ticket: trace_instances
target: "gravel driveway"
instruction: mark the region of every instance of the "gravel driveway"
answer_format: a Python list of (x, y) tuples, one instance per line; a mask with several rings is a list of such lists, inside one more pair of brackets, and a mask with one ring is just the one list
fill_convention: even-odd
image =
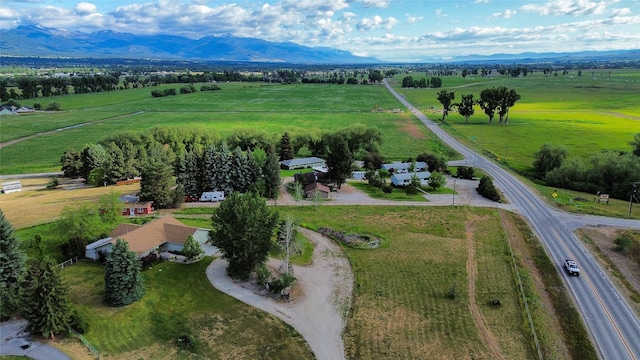
[[(353, 277), (350, 265), (338, 247), (322, 235), (306, 229), (299, 229), (314, 245), (312, 264), (308, 266), (294, 266), (297, 288), (290, 302), (286, 302), (257, 294), (252, 285), (230, 279), (226, 273), (227, 261), (220, 259), (215, 260), (207, 269), (207, 275), (215, 288), (239, 300), (276, 316), (295, 328), (305, 339), (318, 360), (339, 360), (345, 358), (342, 334), (345, 324), (345, 317), (350, 306), (353, 287)], [(270, 265), (276, 267), (280, 264), (280, 260), (270, 259)]]

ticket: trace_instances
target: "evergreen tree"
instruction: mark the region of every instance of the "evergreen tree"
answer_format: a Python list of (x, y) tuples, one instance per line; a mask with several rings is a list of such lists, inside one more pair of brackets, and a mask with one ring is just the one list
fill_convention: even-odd
[(294, 158), (294, 152), (290, 137), (288, 133), (289, 132), (285, 132), (281, 138), (280, 140), (279, 155), (279, 159), (280, 161), (292, 159)]
[(202, 192), (202, 188), (201, 184), (202, 178), (202, 172), (199, 165), (200, 161), (198, 155), (192, 151), (187, 151), (179, 158), (177, 169), (177, 182), (182, 185), (183, 188), (186, 195), (191, 196), (199, 196)]
[(130, 304), (140, 299), (144, 293), (144, 286), (141, 274), (141, 263), (136, 254), (129, 250), (127, 242), (119, 238), (113, 247), (111, 252), (106, 260), (105, 269), (105, 301), (108, 305), (116, 307)]
[(107, 155), (108, 155), (103, 166), (105, 172), (104, 176), (108, 184), (114, 184), (118, 181), (127, 178), (127, 165), (123, 151), (113, 142), (111, 142), (106, 146)]
[(29, 260), (24, 286), (23, 303), (23, 315), (27, 322), (27, 331), (44, 337), (53, 338), (58, 334), (68, 330), (73, 323), (75, 312), (69, 298), (69, 288), (62, 276), (61, 269), (51, 257), (46, 256), (38, 259)]
[(232, 164), (231, 154), (228, 149), (226, 143), (222, 143), (217, 151), (214, 146), (210, 146), (205, 152), (204, 164), (205, 168), (204, 172), (205, 176), (204, 191), (223, 191), (227, 195), (233, 194), (234, 188), (231, 180)]
[(337, 135), (329, 138), (327, 142), (329, 145), (326, 163), (327, 163), (329, 179), (332, 179), (338, 188), (345, 182), (347, 178), (351, 176), (353, 161), (353, 155), (349, 150), (347, 142), (343, 136)]
[(267, 150), (267, 158), (262, 170), (263, 177), (265, 186), (265, 196), (270, 199), (277, 199), (279, 194), (279, 189), (282, 184), (282, 181), (280, 175), (280, 165), (277, 157), (273, 149), (270, 146)]
[(239, 194), (235, 193), (223, 201), (215, 211), (212, 217), (212, 230), (211, 237), (215, 245), (223, 251), (223, 257), (229, 261), (227, 272), (232, 278), (247, 279), (256, 267), (265, 262), (272, 244), (271, 239), (278, 220), (278, 213), (269, 209), (264, 200), (254, 193)]
[(174, 203), (174, 189), (176, 183), (170, 163), (157, 158), (149, 158), (148, 162), (143, 170), (142, 175), (140, 194), (140, 199), (144, 201), (153, 201), (155, 208), (166, 208)]
[(18, 239), (14, 234), (14, 230), (12, 226), (5, 217), (3, 212), (0, 208), (0, 321), (4, 320), (10, 316), (17, 308), (19, 300), (19, 284), (22, 279), (25, 272), (25, 266), (26, 256), (24, 252), (20, 247), (20, 243)]
[(204, 253), (204, 252), (201, 246), (193, 237), (194, 236), (189, 236), (185, 241), (182, 252), (184, 256), (188, 258), (190, 260), (192, 260)]

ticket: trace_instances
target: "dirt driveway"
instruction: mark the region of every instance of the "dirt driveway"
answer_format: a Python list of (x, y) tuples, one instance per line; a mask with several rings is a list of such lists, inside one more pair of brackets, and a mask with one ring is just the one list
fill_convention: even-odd
[[(231, 280), (226, 273), (227, 261), (220, 259), (215, 260), (207, 269), (207, 277), (217, 289), (239, 300), (276, 316), (295, 328), (305, 339), (318, 360), (337, 360), (345, 358), (342, 334), (345, 324), (345, 318), (350, 307), (353, 288), (353, 277), (350, 265), (338, 246), (322, 235), (306, 229), (299, 229), (315, 245), (311, 266), (294, 266), (294, 275), (297, 279), (291, 300), (287, 302), (263, 295), (253, 284)], [(270, 259), (270, 266), (277, 267), (281, 261)]]

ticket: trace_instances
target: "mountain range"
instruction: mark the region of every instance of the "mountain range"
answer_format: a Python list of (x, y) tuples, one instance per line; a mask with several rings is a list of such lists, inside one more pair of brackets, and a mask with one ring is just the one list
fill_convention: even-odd
[(289, 42), (271, 42), (259, 39), (228, 36), (210, 36), (197, 39), (168, 35), (138, 35), (108, 31), (101, 31), (88, 34), (48, 28), (36, 25), (31, 25), (0, 31), (0, 52), (3, 56), (80, 57), (105, 58), (141, 58), (170, 60), (219, 61), (275, 63), (359, 64), (370, 63), (382, 63), (378, 58), (356, 56), (350, 52), (324, 47), (308, 47)]
[[(259, 39), (228, 36), (211, 36), (195, 39), (171, 35), (138, 35), (108, 31), (102, 31), (91, 33), (73, 32), (34, 25), (28, 25), (9, 30), (0, 30), (0, 56), (11, 57), (24, 57), (128, 59), (171, 60), (202, 62), (220, 62), (290, 64), (378, 64), (384, 62), (376, 58), (357, 56), (347, 51), (324, 47), (311, 47), (299, 45), (292, 42), (271, 42)], [(530, 63), (550, 61), (566, 61), (623, 60), (637, 63), (640, 58), (640, 49), (630, 50), (593, 51), (548, 53), (533, 53), (478, 55), (463, 55), (445, 59), (425, 57), (420, 63), (499, 63), (512, 62)]]

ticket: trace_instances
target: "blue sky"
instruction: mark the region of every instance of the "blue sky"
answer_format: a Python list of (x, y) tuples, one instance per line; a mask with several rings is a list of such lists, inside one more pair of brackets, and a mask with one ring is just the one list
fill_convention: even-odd
[(259, 38), (271, 41), (289, 41), (308, 46), (327, 46), (388, 61), (419, 61), (423, 59), (446, 58), (457, 55), (534, 52), (556, 52), (590, 50), (640, 49), (640, 0), (535, 0), (513, 1), (496, 0), (434, 1), (404, 0), (275, 0), (271, 1), (181, 0), (102, 0), (86, 1), (50, 0), (3, 0), (0, 4), (0, 29), (10, 29), (22, 25), (38, 25), (71, 31), (91, 32), (103, 30), (141, 34), (171, 34), (195, 38), (225, 35)]

